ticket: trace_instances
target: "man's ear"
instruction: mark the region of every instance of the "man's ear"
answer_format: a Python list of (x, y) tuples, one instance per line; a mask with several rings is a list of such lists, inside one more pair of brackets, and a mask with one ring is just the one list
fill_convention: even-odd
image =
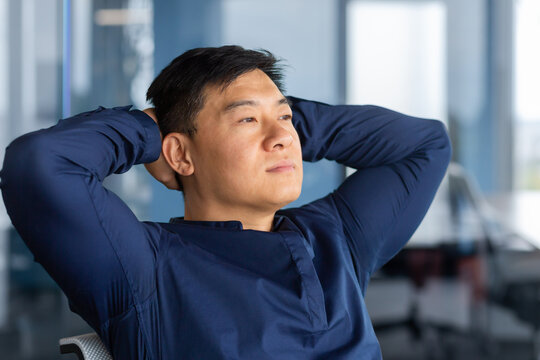
[(162, 152), (167, 162), (171, 168), (182, 176), (188, 176), (193, 174), (194, 170), (194, 166), (192, 160), (190, 151), (191, 145), (191, 140), (186, 134), (175, 132), (173, 132), (166, 135), (162, 143)]

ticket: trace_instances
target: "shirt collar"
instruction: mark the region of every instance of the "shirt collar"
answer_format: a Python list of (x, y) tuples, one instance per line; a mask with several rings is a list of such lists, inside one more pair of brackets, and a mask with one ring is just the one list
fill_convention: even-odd
[[(293, 221), (286, 216), (279, 214), (275, 214), (273, 223), (272, 232), (265, 232), (268, 234), (283, 232), (293, 232), (300, 236), (312, 260), (315, 255), (312, 247), (309, 241), (303, 235), (300, 229), (295, 225)], [(185, 220), (184, 217), (174, 217), (169, 220), (170, 223), (179, 224), (203, 226), (210, 228), (228, 229), (238, 231), (242, 231), (243, 227), (241, 222), (236, 220), (226, 221), (201, 221)]]
[(184, 217), (174, 217), (169, 220), (170, 223), (180, 224), (193, 225), (204, 226), (214, 228), (222, 228), (236, 230), (243, 230), (242, 223), (239, 221), (234, 220), (228, 221), (203, 221), (185, 220)]
[[(184, 217), (174, 217), (169, 219), (169, 223), (180, 224), (193, 225), (204, 226), (212, 228), (218, 228), (236, 230), (243, 231), (243, 227), (241, 222), (236, 220), (222, 221), (203, 221), (185, 220)], [(292, 223), (288, 218), (282, 215), (276, 214), (273, 221), (272, 232), (285, 231), (297, 231), (296, 227)]]

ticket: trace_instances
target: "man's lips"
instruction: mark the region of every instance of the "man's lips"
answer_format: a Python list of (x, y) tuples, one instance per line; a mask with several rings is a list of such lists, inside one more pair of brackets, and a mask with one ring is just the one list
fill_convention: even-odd
[(266, 170), (268, 172), (283, 172), (290, 171), (294, 170), (295, 166), (293, 161), (289, 160), (282, 160), (276, 163)]

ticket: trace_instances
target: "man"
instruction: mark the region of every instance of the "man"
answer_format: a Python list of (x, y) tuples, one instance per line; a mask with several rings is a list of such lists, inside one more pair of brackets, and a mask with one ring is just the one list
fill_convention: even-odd
[[(71, 309), (92, 325), (116, 359), (381, 359), (381, 353), (363, 300), (370, 275), (387, 261), (405, 244), (424, 216), (449, 163), (451, 150), (445, 127), (439, 121), (415, 118), (375, 106), (333, 106), (282, 95), (280, 71), (272, 54), (229, 46), (190, 50), (174, 60), (153, 82), (147, 95), (156, 107), (143, 112), (127, 108), (101, 108), (60, 121), (57, 125), (18, 137), (7, 149), (1, 176), (2, 194), (11, 220), (31, 251), (67, 295)], [(173, 218), (169, 223), (140, 222), (119, 198), (101, 186), (104, 178), (113, 173), (122, 173), (143, 162), (151, 174), (169, 188), (185, 192), (185, 218)], [(301, 194), (302, 160), (315, 161), (325, 158), (359, 169), (331, 194), (299, 208), (279, 210)]]

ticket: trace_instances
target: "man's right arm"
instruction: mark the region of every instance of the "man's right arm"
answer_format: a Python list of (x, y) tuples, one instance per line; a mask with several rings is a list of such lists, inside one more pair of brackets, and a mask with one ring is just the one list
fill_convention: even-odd
[(20, 136), (7, 147), (3, 167), (0, 173), (0, 186), (7, 211), (15, 228), (34, 255), (35, 261), (41, 264), (67, 295), (73, 309), (95, 328), (111, 317), (128, 310), (134, 303), (147, 297), (154, 290), (153, 275), (156, 256), (159, 249), (159, 227), (150, 223), (141, 223), (126, 205), (113, 193), (102, 186), (104, 178), (113, 173), (119, 174), (128, 171), (134, 164), (154, 162), (158, 159), (161, 149), (160, 133), (157, 125), (150, 117), (138, 110), (130, 111), (126, 107), (110, 109), (101, 108), (60, 121), (57, 125)]

